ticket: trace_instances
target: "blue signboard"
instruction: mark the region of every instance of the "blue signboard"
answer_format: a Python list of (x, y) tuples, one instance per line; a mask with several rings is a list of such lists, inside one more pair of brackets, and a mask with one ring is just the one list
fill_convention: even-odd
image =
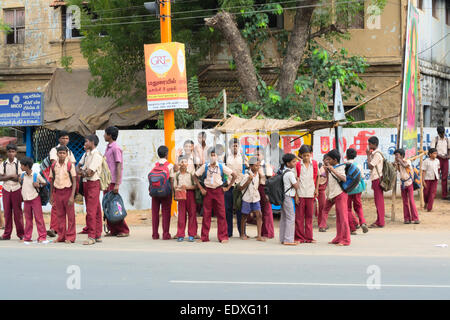
[(21, 126), (38, 126), (43, 124), (43, 93), (39, 92), (33, 92), (29, 93), (0, 94), (0, 127)]

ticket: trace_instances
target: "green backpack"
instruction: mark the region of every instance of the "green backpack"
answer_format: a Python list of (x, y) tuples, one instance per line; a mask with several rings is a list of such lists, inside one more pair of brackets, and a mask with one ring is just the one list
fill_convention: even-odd
[[(397, 177), (397, 173), (395, 168), (393, 164), (385, 159), (384, 155), (380, 152), (379, 152), (383, 158), (383, 167), (381, 176), (380, 181), (380, 185), (381, 189), (385, 192), (393, 190)], [(376, 167), (377, 172), (380, 177), (380, 174), (378, 170), (378, 167)]]

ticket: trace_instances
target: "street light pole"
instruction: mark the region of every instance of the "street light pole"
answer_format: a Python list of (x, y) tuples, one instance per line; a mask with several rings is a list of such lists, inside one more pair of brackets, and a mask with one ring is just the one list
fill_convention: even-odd
[[(168, 159), (170, 163), (175, 163), (175, 127), (174, 110), (173, 109), (169, 110), (164, 110), (164, 128), (165, 144), (169, 150), (169, 155)], [(160, 10), (160, 21), (161, 43), (172, 42), (171, 17), (171, 0), (159, 0)]]

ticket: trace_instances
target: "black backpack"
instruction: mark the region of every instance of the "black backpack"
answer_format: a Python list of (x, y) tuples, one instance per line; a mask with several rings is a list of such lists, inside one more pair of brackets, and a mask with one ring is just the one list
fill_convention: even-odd
[[(47, 182), (44, 186), (37, 188), (35, 188), (41, 200), (41, 205), (44, 206), (48, 204), (50, 197), (50, 185), (48, 181)], [(37, 182), (38, 173), (33, 173), (33, 182)], [(21, 186), (23, 184), (23, 180), (25, 173), (22, 173), (21, 177), (20, 178), (20, 182)], [(44, 179), (45, 180), (46, 180), (44, 176), (41, 174), (40, 174)]]
[(281, 206), (283, 203), (285, 196), (286, 193), (292, 189), (292, 187), (284, 193), (284, 185), (283, 178), (284, 176), (287, 172), (287, 170), (281, 173), (280, 173), (273, 177), (269, 178), (266, 182), (265, 189), (264, 187), (265, 193), (268, 197), (270, 203), (277, 206)]

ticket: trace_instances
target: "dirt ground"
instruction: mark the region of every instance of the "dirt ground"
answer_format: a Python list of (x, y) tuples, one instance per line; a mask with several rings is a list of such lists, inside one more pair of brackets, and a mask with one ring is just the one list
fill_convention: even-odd
[[(395, 221), (392, 221), (392, 200), (389, 198), (385, 198), (386, 218), (386, 224), (389, 229), (401, 229), (408, 228), (424, 230), (450, 230), (450, 201), (440, 199), (439, 195), (434, 204), (433, 212), (428, 212), (422, 208), (420, 208), (419, 199), (416, 197), (416, 204), (419, 211), (419, 216), (421, 223), (418, 225), (413, 224), (409, 225), (403, 225), (403, 209), (401, 199), (396, 198), (395, 207)], [(151, 210), (130, 210), (126, 219), (128, 225), (133, 226), (151, 226)], [(376, 220), (376, 211), (373, 199), (363, 199), (363, 206), (364, 214), (368, 225)], [(333, 208), (328, 219), (328, 224), (331, 228), (335, 228), (335, 212)], [(85, 225), (85, 213), (77, 213), (77, 225)], [(171, 233), (176, 229), (177, 218), (172, 216), (171, 223)], [(50, 213), (45, 213), (44, 215), (47, 227), (49, 225), (50, 219)], [(277, 232), (279, 217), (275, 214), (275, 228)], [(202, 218), (198, 216), (199, 228), (200, 228)], [(314, 228), (317, 228), (317, 220), (315, 217), (314, 222)], [(213, 225), (216, 218), (213, 217)]]

